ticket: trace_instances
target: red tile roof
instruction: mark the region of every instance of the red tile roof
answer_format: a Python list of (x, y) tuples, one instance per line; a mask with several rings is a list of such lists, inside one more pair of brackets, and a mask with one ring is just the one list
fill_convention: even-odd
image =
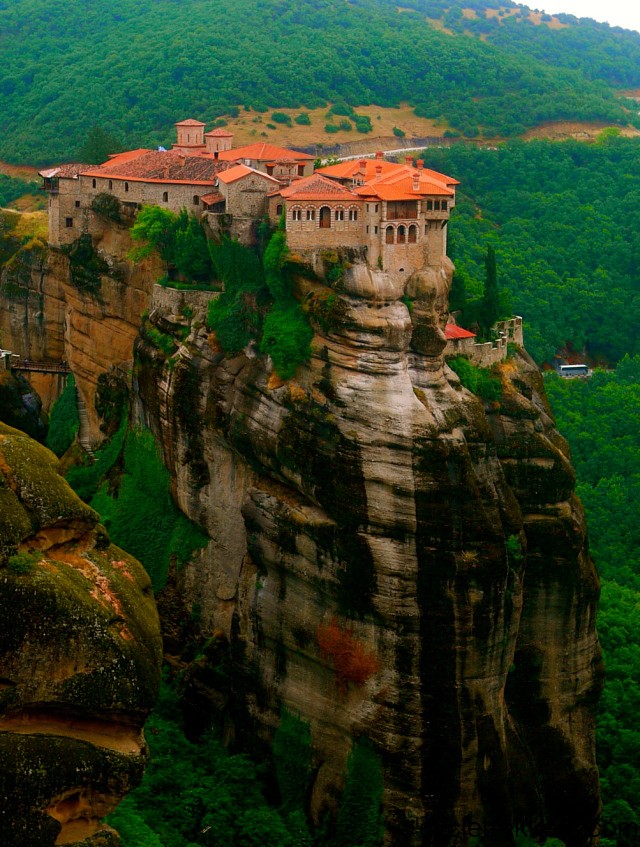
[(360, 202), (360, 198), (340, 184), (326, 178), (315, 172), (310, 176), (297, 180), (287, 187), (275, 193), (288, 200), (297, 201), (333, 201)]
[(226, 161), (236, 161), (242, 159), (249, 159), (259, 161), (271, 161), (286, 158), (301, 162), (313, 160), (314, 156), (305, 153), (294, 151), (264, 142), (259, 142), (219, 153), (219, 159)]
[(280, 184), (278, 180), (273, 177), (255, 169), (242, 164), (238, 164), (223, 171), (218, 174), (218, 179), (223, 183), (228, 184), (244, 177), (250, 174), (258, 174), (260, 177), (270, 181), (277, 185)]
[(134, 181), (212, 184), (217, 173), (228, 168), (226, 164), (213, 159), (197, 156), (186, 156), (174, 151), (144, 151), (135, 158), (120, 155), (98, 167), (91, 167), (82, 173), (87, 176), (117, 179), (129, 179)]
[(448, 323), (444, 329), (446, 340), (453, 340), (476, 337), (476, 334), (456, 325), (452, 323)]
[(83, 164), (71, 163), (56, 167), (39, 171), (39, 175), (46, 179), (57, 178), (68, 178), (77, 179), (79, 174), (83, 172), (87, 168), (91, 167), (91, 165)]
[(222, 128), (218, 128), (205, 133), (205, 137), (233, 137), (233, 133), (227, 131)]
[(200, 199), (204, 205), (213, 205), (219, 202), (224, 202), (225, 198), (220, 194), (216, 192), (212, 192), (204, 195), (200, 195)]
[(397, 200), (413, 200), (420, 199), (425, 196), (447, 197), (455, 195), (455, 191), (444, 182), (435, 180), (430, 174), (426, 174), (424, 169), (419, 169), (406, 165), (398, 165), (393, 171), (377, 175), (374, 179), (369, 180), (365, 185), (355, 188), (353, 192), (363, 197), (377, 197), (382, 200), (392, 201)]
[(381, 173), (389, 173), (396, 170), (399, 166), (385, 160), (370, 158), (372, 159), (352, 160), (321, 168), (317, 172), (326, 176), (338, 179), (352, 179), (362, 175), (362, 178), (368, 180), (376, 177), (377, 174), (376, 167), (381, 166)]
[(205, 126), (205, 123), (194, 119), (187, 119), (176, 123), (175, 126), (191, 126), (195, 127), (200, 126)]

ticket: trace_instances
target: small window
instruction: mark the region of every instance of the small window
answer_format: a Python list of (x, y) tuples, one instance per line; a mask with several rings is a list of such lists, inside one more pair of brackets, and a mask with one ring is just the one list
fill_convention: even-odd
[(129, 186), (128, 182), (125, 182), (124, 185), (124, 191), (127, 192), (129, 191)]
[(392, 226), (388, 226), (385, 231), (385, 243), (390, 244), (394, 244), (394, 230)]
[(353, 209), (349, 211), (349, 220), (352, 221), (357, 221), (358, 217), (358, 211)]
[(164, 193), (163, 191), (162, 200), (164, 202), (168, 202), (168, 193), (166, 190)]
[(72, 228), (73, 226), (73, 218), (71, 217), (66, 217), (65, 220), (65, 224), (66, 228)]
[(279, 216), (281, 216), (283, 212), (283, 206), (280, 204), (279, 203), (276, 207), (276, 214)]
[(401, 226), (398, 227), (397, 234), (397, 243), (405, 243), (406, 239), (406, 231), (405, 227), (401, 225)]
[(109, 190), (113, 190), (113, 184), (112, 180), (109, 180), (108, 185)]
[(298, 176), (304, 176), (304, 165), (300, 165), (300, 163), (297, 167), (298, 172)]
[(273, 176), (274, 165), (267, 165), (266, 168), (267, 175)]
[(75, 208), (80, 208), (80, 200), (76, 200), (75, 203)]
[(432, 211), (433, 209), (433, 202), (432, 200), (428, 200), (427, 199), (426, 204), (427, 211)]
[(448, 207), (448, 201), (444, 200), (442, 200), (441, 203), (441, 209), (442, 211), (446, 211)]
[(306, 213), (306, 219), (309, 221), (314, 221), (315, 219), (315, 209), (308, 209)]
[(379, 208), (379, 204), (375, 204), (374, 211), (376, 213), (378, 213)]
[(378, 235), (378, 226), (374, 226), (374, 234)]
[(368, 224), (366, 227), (366, 233), (369, 234), (370, 228)]
[(440, 209), (440, 202), (441, 201), (438, 200), (434, 201), (434, 209), (435, 211), (439, 211)]
[(344, 221), (345, 219), (345, 214), (344, 210), (338, 208), (335, 212), (335, 220), (340, 221)]
[(199, 206), (200, 202), (200, 198), (198, 195), (194, 195), (193, 198), (193, 205), (198, 206)]
[(294, 209), (292, 212), (292, 220), (295, 221), (301, 221), (302, 219), (302, 210), (298, 209)]
[(95, 189), (97, 185), (96, 178), (92, 179), (92, 187)]
[(411, 225), (408, 230), (408, 243), (417, 243), (417, 237), (418, 229), (416, 225)]

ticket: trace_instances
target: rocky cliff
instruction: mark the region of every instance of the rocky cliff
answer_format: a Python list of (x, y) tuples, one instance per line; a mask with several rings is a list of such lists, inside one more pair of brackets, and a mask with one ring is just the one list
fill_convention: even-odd
[[(131, 365), (133, 346), (153, 284), (162, 273), (159, 260), (151, 258), (135, 266), (126, 259), (131, 246), (126, 219), (118, 223), (90, 212), (90, 237), (70, 248), (49, 247), (41, 238), (33, 238), (25, 242), (14, 236), (15, 221), (0, 223), (0, 336), (3, 346), (27, 359), (54, 362), (67, 361), (75, 375), (77, 388), (88, 411), (90, 435), (94, 442), (101, 439), (95, 405), (98, 377), (114, 367)], [(45, 400), (50, 387), (42, 376), (37, 388)]]
[(140, 780), (148, 754), (141, 727), (156, 697), (159, 682), (161, 642), (158, 619), (148, 577), (138, 562), (110, 543), (96, 513), (80, 500), (57, 473), (54, 455), (17, 430), (0, 423), (0, 639), (0, 842), (13, 847), (49, 847), (54, 844), (75, 844), (84, 847), (118, 847), (117, 834), (101, 821)]
[(594, 749), (594, 705), (602, 682), (595, 626), (598, 581), (586, 549), (584, 520), (565, 443), (555, 429), (538, 370), (521, 349), (499, 366), (497, 399), (485, 402), (464, 388), (442, 357), (451, 267), (446, 262), (403, 281), (351, 258), (344, 275), (330, 287), (299, 272), (297, 287), (315, 324), (312, 360), (284, 385), (251, 346), (239, 358), (224, 358), (196, 303), (185, 343), (184, 303), (166, 303), (152, 314), (159, 330), (176, 338), (176, 351), (171, 357), (156, 346), (150, 333), (138, 339), (134, 392), (137, 418), (157, 434), (174, 480), (174, 494), (183, 511), (210, 534), (211, 544), (180, 576), (181, 594), (202, 618), (202, 628), (227, 644), (234, 669), (230, 689), (212, 699), (236, 730), (269, 740), (284, 705), (310, 721), (315, 756), (309, 807), (316, 822), (333, 805), (343, 782), (347, 754), (355, 738), (369, 738), (382, 759), (385, 785), (383, 798), (388, 844), (444, 847), (483, 833), (490, 844), (513, 845), (513, 826), (539, 826), (571, 847), (587, 846), (600, 808)]

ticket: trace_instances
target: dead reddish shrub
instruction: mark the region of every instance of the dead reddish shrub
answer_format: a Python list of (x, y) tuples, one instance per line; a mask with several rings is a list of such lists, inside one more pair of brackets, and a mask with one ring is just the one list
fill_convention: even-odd
[(360, 687), (380, 669), (378, 660), (374, 653), (369, 651), (363, 643), (353, 637), (352, 632), (341, 627), (334, 619), (330, 624), (319, 626), (316, 633), (316, 640), (324, 658), (329, 659), (333, 665), (340, 688), (345, 690), (349, 682)]

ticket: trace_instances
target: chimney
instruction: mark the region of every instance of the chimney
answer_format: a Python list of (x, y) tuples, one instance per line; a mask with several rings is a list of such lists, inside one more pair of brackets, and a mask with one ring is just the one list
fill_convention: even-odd
[(413, 183), (412, 188), (414, 192), (419, 192), (420, 190), (420, 177), (418, 173), (414, 171), (413, 178)]
[(375, 156), (376, 159), (379, 160), (383, 159), (383, 151), (376, 151)]
[(186, 155), (182, 153), (178, 156), (179, 160), (180, 167), (184, 167), (186, 163)]
[(382, 173), (382, 166), (378, 164), (375, 167), (376, 174), (379, 175)]
[(424, 165), (424, 160), (420, 159), (418, 159), (416, 163), (416, 167), (419, 169), (423, 169)]
[(363, 160), (359, 160), (359, 172), (364, 173), (366, 172), (366, 160), (362, 159)]
[(411, 156), (407, 156), (406, 158), (405, 156), (405, 164), (409, 166), (413, 166), (413, 159)]

